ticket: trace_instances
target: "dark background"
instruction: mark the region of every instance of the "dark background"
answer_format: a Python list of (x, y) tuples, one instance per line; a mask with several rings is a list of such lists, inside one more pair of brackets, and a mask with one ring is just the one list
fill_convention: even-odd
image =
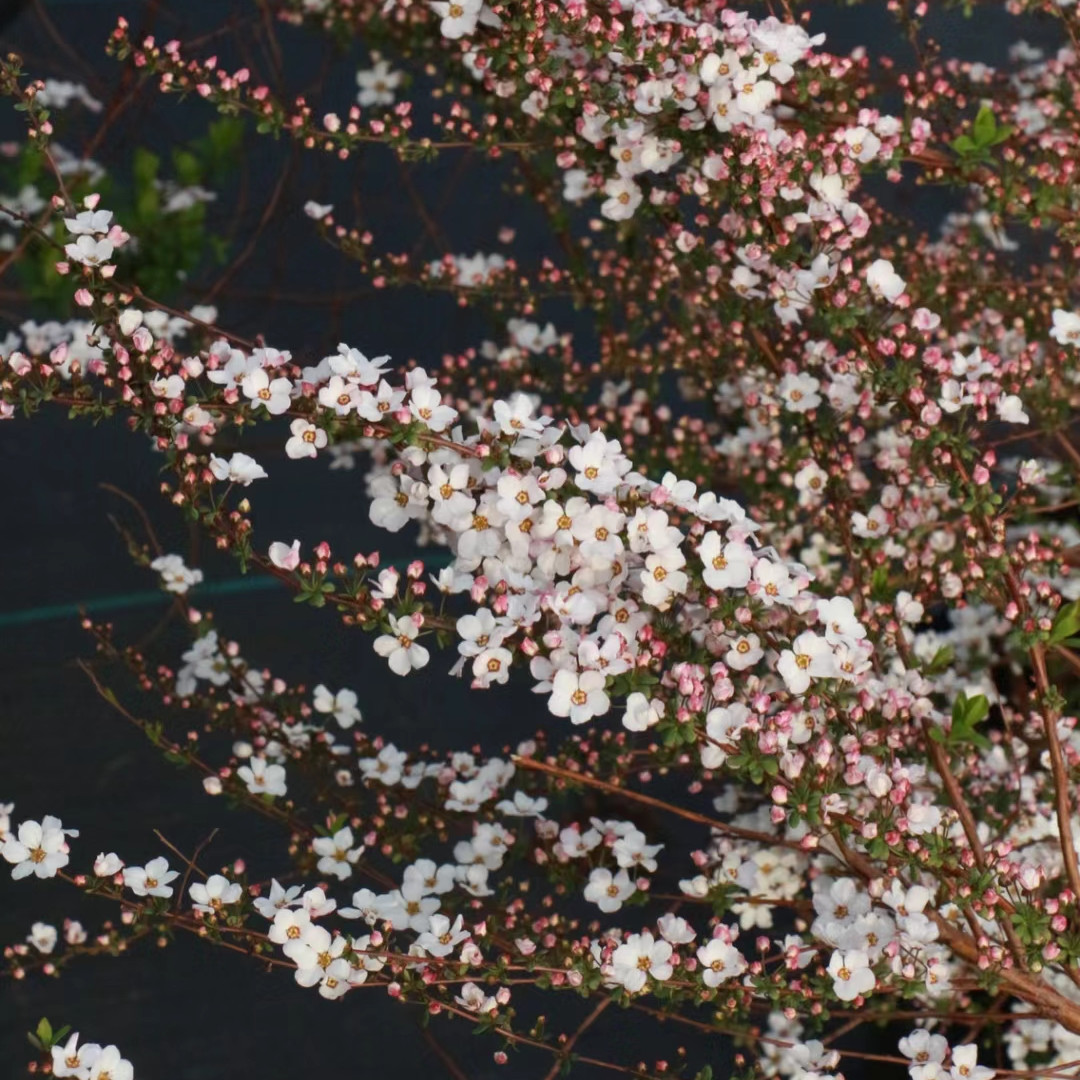
[[(155, 583), (131, 563), (108, 515), (136, 523), (130, 508), (97, 485), (104, 481), (122, 488), (146, 507), (167, 549), (197, 556), (209, 580), (235, 580), (235, 565), (203, 552), (158, 496), (155, 456), (120, 425), (72, 424), (59, 412), (0, 425), (0, 801), (16, 802), (15, 821), (52, 812), (83, 833), (73, 845), (73, 866), (86, 866), (102, 848), (137, 863), (162, 852), (154, 828), (188, 851), (216, 827), (221, 829), (202, 864), (213, 869), (242, 853), (256, 879), (286, 867), (281, 833), (204, 796), (196, 776), (171, 768), (95, 694), (73, 660), (92, 651), (73, 614), (49, 612), (50, 607), (143, 593)], [(142, 1080), (221, 1080), (250, 1077), (451, 1075), (444, 1053), (472, 1080), (496, 1075), (543, 1078), (551, 1063), (545, 1055), (516, 1054), (502, 1070), (492, 1063), (493, 1040), (469, 1038), (464, 1023), (432, 1025), (442, 1050), (418, 1029), (416, 1010), (395, 1006), (379, 991), (355, 991), (334, 1004), (237, 958), (184, 939), (164, 951), (145, 945), (124, 959), (76, 961), (58, 981), (34, 974), (23, 981), (0, 980), (0, 1078), (19, 1075), (32, 1054), (23, 1035), (44, 1015), (81, 1031), (87, 1040), (118, 1043)], [(389, 155), (347, 165), (293, 159), (290, 149), (264, 139), (250, 142), (243, 163), (214, 211), (252, 230), (285, 162), (293, 166), (273, 222), (218, 302), (221, 324), (244, 337), (263, 331), (271, 343), (312, 364), (343, 339), (367, 352), (434, 365), (444, 351), (476, 346), (494, 327), (443, 297), (410, 292), (370, 294), (356, 269), (320, 242), (300, 209), (307, 198), (336, 203), (344, 222), (351, 206), (377, 222), (386, 247), (408, 249), (421, 240), (405, 182), (436, 212), (441, 232), (424, 253), (499, 251), (498, 228), (511, 223), (519, 234), (513, 251), (528, 262), (547, 250), (536, 216), (504, 192), (499, 169), (459, 157), (402, 169)], [(420, 676), (395, 680), (362, 636), (342, 629), (332, 613), (294, 605), (285, 593), (273, 588), (200, 600), (215, 610), (222, 632), (240, 642), (246, 659), (291, 681), (357, 689), (366, 727), (408, 748), (426, 740), (450, 750), (481, 742), (490, 750), (528, 736), (548, 719), (542, 705), (523, 691), (493, 691), (481, 701), (443, 674), (454, 658), (438, 655)], [(120, 71), (102, 49), (117, 14), (181, 39), (251, 9), (198, 0), (160, 4), (57, 2), (28, 6), (0, 31), (0, 48), (19, 50), (30, 73), (87, 82), (105, 100)], [(385, 559), (412, 554), (407, 541), (379, 533), (368, 523), (360, 468), (332, 473), (324, 463), (291, 463), (277, 450), (265, 460), (272, 479), (252, 490), (258, 538), (330, 542), (341, 555), (380, 548)], [(90, 931), (115, 912), (106, 904), (94, 906), (56, 882), (13, 882), (0, 871), (0, 944), (20, 942), (36, 918), (61, 925), (65, 916), (79, 917)], [(999, 65), (1015, 39), (1057, 45), (1053, 24), (1020, 21), (979, 6), (975, 19), (939, 13), (930, 22), (946, 53)], [(97, 157), (121, 171), (138, 141), (160, 146), (199, 132), (211, 116), (206, 105), (163, 100), (150, 90), (104, 144)], [(314, 36), (284, 27), (279, 32), (298, 89), (308, 80), (331, 109), (346, 111), (363, 49), (334, 58)], [(669, 1056), (682, 1038), (612, 1011), (580, 1042), (577, 1049), (624, 1061)], [(826, 47), (841, 54), (858, 44), (906, 55), (880, 3), (854, 9), (816, 7), (809, 29), (828, 32)], [(159, 659), (175, 663), (179, 636), (159, 623), (169, 606), (164, 600), (148, 606), (107, 603), (121, 642), (158, 630)], [(730, 1050), (718, 1037), (693, 1046), (694, 1069), (709, 1060), (720, 1077), (731, 1067)], [(929, 190), (908, 210), (932, 228), (957, 200)], [(0, 292), (0, 337), (31, 314), (11, 293)], [(569, 1031), (584, 1014), (581, 1003), (544, 1001), (543, 1007)], [(540, 318), (582, 333), (569, 314), (553, 309)], [(16, 138), (19, 123), (4, 108), (0, 138)], [(849, 1080), (861, 1071), (844, 1063)]]

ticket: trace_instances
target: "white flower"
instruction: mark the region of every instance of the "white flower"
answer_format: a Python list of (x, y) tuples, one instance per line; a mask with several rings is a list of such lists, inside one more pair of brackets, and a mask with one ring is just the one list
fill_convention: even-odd
[(272, 921), (280, 910), (286, 910), (295, 903), (299, 903), (298, 898), (302, 890), (302, 886), (292, 886), (285, 890), (276, 880), (272, 878), (270, 896), (261, 896), (254, 899), (254, 906), (260, 915)]
[(620, 443), (616, 440), (607, 440), (602, 432), (593, 432), (583, 445), (571, 447), (567, 458), (576, 471), (575, 482), (580, 489), (602, 495), (612, 493), (623, 475), (630, 470), (631, 464), (624, 454)]
[(759, 586), (754, 595), (769, 607), (775, 604), (790, 605), (798, 591), (786, 565), (766, 558), (760, 558), (754, 563), (753, 572), (754, 585)]
[(127, 308), (119, 315), (118, 322), (119, 328), (122, 334), (126, 336), (131, 336), (134, 332), (143, 323), (143, 314), (140, 310), (132, 308)]
[(612, 221), (629, 220), (643, 200), (641, 188), (629, 177), (613, 177), (606, 182), (603, 190), (607, 197), (601, 205), (601, 215)]
[(87, 1043), (78, 1047), (79, 1032), (71, 1034), (64, 1046), (56, 1045), (51, 1048), (53, 1075), (58, 1078), (75, 1078), (75, 1080), (88, 1080), (91, 1069), (102, 1052), (99, 1044)]
[(347, 991), (350, 966), (342, 955), (348, 943), (344, 935), (333, 939), (327, 930), (320, 926), (309, 926), (297, 941), (293, 942), (291, 951), (287, 955), (298, 965), (294, 977), (298, 984), (305, 987), (319, 986), (321, 996), (333, 998)]
[(632, 731), (643, 731), (656, 724), (663, 717), (664, 711), (663, 702), (656, 699), (650, 700), (641, 692), (633, 692), (626, 698), (626, 710), (623, 717), (623, 726)]
[(405, 391), (396, 389), (389, 384), (385, 379), (380, 379), (374, 393), (366, 389), (360, 391), (356, 405), (356, 410), (360, 416), (374, 423), (379, 423), (385, 420), (388, 414), (396, 412), (401, 406), (405, 397)]
[(432, 893), (442, 894), (453, 890), (455, 882), (455, 867), (451, 864), (438, 865), (431, 859), (421, 859), (405, 869), (402, 882), (419, 885), (424, 896)]
[(817, 606), (818, 619), (825, 626), (825, 639), (833, 645), (864, 639), (867, 632), (856, 616), (853, 603), (849, 597), (837, 597), (827, 600), (819, 600)]
[(885, 536), (889, 531), (889, 524), (887, 512), (880, 506), (874, 506), (868, 513), (854, 512), (851, 519), (852, 531), (857, 536), (865, 538), (879, 538)]
[(437, 957), (447, 957), (460, 943), (469, 939), (470, 935), (463, 927), (463, 917), (459, 914), (453, 922), (446, 915), (432, 914), (429, 928), (418, 936), (416, 945), (429, 955)]
[(954, 1080), (990, 1080), (995, 1074), (994, 1070), (977, 1064), (978, 1047), (975, 1043), (952, 1047), (952, 1062), (951, 1075)]
[(552, 422), (549, 417), (532, 417), (535, 407), (532, 399), (524, 393), (519, 393), (512, 396), (509, 401), (495, 400), (493, 407), (493, 418), (505, 435), (529, 434), (538, 436)]
[(65, 218), (64, 222), (68, 232), (75, 236), (88, 235), (104, 235), (110, 231), (113, 213), (107, 210), (87, 210), (78, 213), (75, 218)]
[(287, 410), (291, 402), (292, 383), (289, 379), (282, 377), (272, 379), (266, 369), (260, 367), (248, 373), (241, 379), (240, 386), (246, 397), (252, 400), (254, 407), (262, 406), (272, 415), (279, 415)]
[(413, 388), (410, 394), (410, 413), (434, 432), (441, 432), (447, 429), (458, 416), (457, 410), (442, 403), (442, 398), (439, 391), (430, 386), (418, 386)]
[(305, 214), (310, 218), (317, 221), (321, 220), (333, 212), (333, 204), (320, 204), (312, 200), (308, 200), (304, 205), (303, 209)]
[(817, 391), (820, 387), (820, 381), (809, 374), (785, 374), (777, 389), (777, 394), (784, 402), (785, 408), (791, 412), (802, 413), (815, 409), (821, 404), (821, 398)]
[(93, 865), (93, 872), (96, 876), (104, 878), (113, 877), (123, 869), (124, 863), (115, 853), (99, 853)]
[(159, 377), (152, 380), (150, 384), (151, 392), (156, 396), (175, 401), (183, 396), (186, 384), (184, 379), (181, 375), (175, 374), (164, 378)]
[(727, 706), (715, 708), (709, 711), (706, 717), (706, 731), (707, 741), (700, 750), (702, 766), (709, 769), (719, 768), (726, 760), (728, 752), (726, 748), (738, 745), (742, 731), (750, 715), (749, 708), (740, 702), (735, 702)]
[(901, 591), (896, 594), (895, 605), (896, 616), (902, 621), (909, 624), (918, 624), (922, 619), (925, 612), (924, 605), (916, 599), (907, 591)]
[(506, 816), (527, 817), (541, 817), (548, 805), (548, 800), (543, 797), (531, 797), (522, 791), (516, 791), (512, 800), (503, 800), (496, 804), (495, 809)]
[(595, 716), (602, 715), (608, 711), (611, 703), (605, 691), (606, 679), (602, 672), (594, 671), (575, 672), (561, 668), (555, 673), (552, 683), (552, 691), (549, 701), (549, 710), (554, 716), (569, 717), (573, 724), (586, 723)]
[(294, 910), (287, 907), (281, 907), (272, 915), (272, 924), (268, 931), (269, 940), (281, 946), (283, 953), (288, 957), (295, 960), (294, 953), (301, 951), (305, 935), (312, 929), (312, 915), (305, 907)]
[(11, 873), (12, 878), (18, 880), (33, 875), (39, 878), (51, 878), (69, 862), (68, 848), (65, 835), (78, 835), (74, 830), (64, 830), (60, 820), (52, 816), (45, 816), (41, 823), (32, 820), (21, 823), (15, 837), (8, 836), (0, 847), (0, 853), (7, 862), (14, 864)]
[(698, 949), (696, 954), (702, 973), (702, 978), (707, 987), (713, 988), (728, 980), (736, 977), (746, 970), (747, 964), (740, 952), (731, 944), (719, 938), (714, 938)]
[(235, 452), (228, 461), (216, 456), (211, 456), (209, 466), (211, 473), (220, 481), (227, 481), (247, 487), (255, 480), (268, 477), (264, 469), (250, 456), (241, 452)]
[(173, 554), (158, 557), (151, 562), (150, 567), (161, 575), (163, 584), (166, 591), (181, 595), (185, 594), (189, 588), (202, 582), (203, 574), (201, 570), (187, 568), (181, 556)]
[(696, 932), (684, 918), (670, 913), (666, 913), (658, 918), (657, 923), (658, 928), (664, 939), (675, 945), (682, 944), (688, 944), (696, 938)]
[(110, 1045), (103, 1048), (95, 1060), (89, 1072), (89, 1080), (133, 1080), (134, 1072), (131, 1062), (121, 1057), (119, 1050), (115, 1045)]
[(354, 691), (347, 689), (343, 689), (334, 694), (324, 685), (315, 686), (313, 703), (316, 711), (326, 714), (332, 714), (342, 728), (349, 729), (353, 724), (362, 721), (361, 712), (357, 706), (358, 697)]
[(841, 134), (841, 140), (850, 150), (853, 157), (861, 163), (866, 163), (876, 157), (881, 148), (881, 140), (867, 128), (860, 126), (847, 129)]
[(487, 996), (481, 988), (472, 982), (466, 982), (462, 988), (460, 996), (455, 997), (455, 1001), (468, 1011), (480, 1014), (497, 1012), (498, 1004), (494, 997)]
[(300, 559), (299, 553), (300, 549), (300, 541), (295, 539), (290, 546), (282, 542), (271, 542), (268, 551), (268, 556), (272, 564), (279, 568), (291, 571), (299, 565)]
[(293, 420), (290, 426), (291, 437), (286, 441), (285, 452), (292, 459), (299, 459), (307, 457), (316, 457), (318, 450), (323, 448), (327, 445), (328, 437), (326, 432), (300, 417)]
[(655, 856), (665, 845), (650, 845), (646, 843), (646, 836), (639, 830), (635, 829), (616, 840), (612, 847), (612, 852), (621, 868), (628, 870), (638, 868), (654, 873), (657, 868)]
[(1029, 423), (1031, 417), (1024, 411), (1022, 400), (1016, 395), (1010, 395), (1006, 394), (999, 397), (996, 402), (996, 411), (1001, 420), (1008, 423), (1023, 424)]
[(800, 493), (799, 505), (805, 507), (818, 504), (824, 494), (828, 480), (828, 474), (815, 462), (810, 462), (799, 470), (793, 478), (795, 487)]
[(429, 5), (433, 11), (441, 20), (440, 31), (443, 36), (450, 39), (457, 39), (470, 34), (476, 29), (482, 6), (482, 0), (429, 0)]
[(402, 771), (408, 756), (390, 743), (383, 747), (375, 758), (359, 759), (358, 764), (365, 780), (370, 779), (376, 779), (388, 786), (396, 785), (402, 778)]
[(784, 680), (788, 690), (793, 694), (804, 694), (813, 678), (835, 678), (836, 672), (833, 651), (827, 640), (809, 630), (796, 637), (791, 649), (782, 651), (777, 667), (778, 672)]
[(347, 826), (329, 837), (320, 837), (312, 840), (312, 849), (320, 858), (317, 864), (318, 872), (336, 877), (341, 880), (347, 879), (352, 874), (352, 865), (356, 863), (365, 850), (363, 845), (353, 848), (354, 838), (351, 829)]
[(642, 586), (642, 597), (645, 602), (664, 611), (670, 604), (672, 596), (685, 593), (688, 586), (688, 576), (683, 570), (687, 560), (677, 545), (654, 552), (646, 557), (645, 568), (639, 572)]
[(757, 664), (764, 655), (758, 636), (754, 634), (747, 634), (735, 639), (725, 655), (724, 662), (731, 669), (737, 671), (743, 671)]
[(357, 408), (362, 390), (353, 382), (348, 381), (339, 375), (333, 375), (327, 384), (318, 391), (318, 401), (324, 408), (331, 409), (339, 416), (345, 416)]
[(214, 913), (220, 910), (223, 906), (237, 903), (243, 895), (243, 888), (239, 883), (231, 882), (221, 874), (213, 874), (203, 883), (196, 883), (190, 886), (189, 893), (195, 909), (205, 913)]
[(503, 647), (493, 647), (485, 650), (475, 657), (472, 666), (473, 677), (477, 685), (482, 688), (487, 688), (493, 683), (506, 684), (509, 678), (513, 655), (509, 650)]
[(432, 916), (439, 910), (440, 902), (436, 897), (427, 895), (423, 887), (416, 881), (403, 883), (399, 890), (377, 897), (375, 904), (378, 918), (390, 923), (394, 930), (411, 930), (417, 933), (422, 933), (430, 929)]
[(563, 198), (570, 202), (581, 202), (591, 194), (592, 190), (588, 172), (583, 169), (570, 169), (563, 173)]
[(698, 555), (703, 564), (703, 580), (708, 588), (715, 591), (745, 587), (750, 581), (754, 560), (753, 551), (742, 541), (732, 541), (724, 544), (718, 533), (710, 531), (704, 536), (698, 549)]
[(167, 860), (160, 856), (151, 860), (143, 867), (136, 866), (123, 868), (123, 884), (138, 896), (150, 896), (165, 898), (172, 896), (173, 890), (169, 883), (179, 876), (178, 872), (169, 869)]
[(757, 116), (764, 112), (777, 96), (777, 85), (768, 79), (759, 79), (754, 72), (745, 69), (737, 73), (733, 85), (737, 109), (747, 117)]
[(883, 299), (891, 303), (895, 302), (904, 292), (905, 284), (895, 271), (891, 262), (884, 259), (877, 259), (866, 271), (866, 281), (872, 295), (879, 299)]
[(73, 261), (92, 267), (100, 266), (108, 262), (114, 252), (114, 245), (109, 239), (96, 239), (89, 235), (80, 235), (76, 241), (65, 246), (65, 254)]
[(857, 950), (835, 950), (831, 956), (827, 971), (834, 981), (833, 990), (840, 1001), (852, 1001), (858, 996), (870, 993), (876, 984), (876, 978), (870, 967), (869, 957), (864, 952)]
[(396, 674), (406, 676), (410, 671), (424, 667), (428, 663), (430, 656), (428, 650), (414, 641), (420, 630), (409, 616), (390, 617), (390, 622), (392, 633), (380, 636), (374, 641), (374, 648), (377, 654), (387, 659), (390, 669)]
[(921, 835), (936, 830), (941, 823), (942, 817), (941, 809), (928, 803), (914, 803), (909, 807), (906, 815), (907, 823), (907, 832), (913, 835)]
[(261, 795), (284, 796), (287, 790), (285, 781), (286, 773), (283, 766), (276, 764), (268, 764), (265, 758), (252, 756), (248, 764), (237, 769), (237, 775), (246, 785), (249, 792)]
[(41, 922), (35, 922), (31, 928), (31, 934), (25, 939), (41, 953), (48, 954), (54, 950), (58, 940), (58, 932), (55, 926)]
[(913, 1067), (932, 1063), (937, 1064), (943, 1063), (949, 1051), (949, 1044), (944, 1036), (932, 1033), (924, 1029), (916, 1029), (909, 1035), (899, 1040), (899, 1048), (902, 1054), (912, 1060)]
[(1038, 459), (1032, 458), (1023, 461), (1020, 465), (1018, 471), (1018, 477), (1021, 484), (1026, 485), (1037, 485), (1046, 483), (1048, 475), (1046, 465)]
[(1053, 327), (1051, 331), (1051, 337), (1061, 345), (1075, 345), (1080, 343), (1080, 314), (1066, 311), (1062, 309), (1056, 309), (1053, 313)]
[(584, 890), (584, 898), (588, 901), (596, 904), (602, 912), (611, 913), (620, 909), (624, 900), (636, 892), (636, 887), (625, 870), (619, 870), (614, 876), (607, 868), (596, 868), (591, 872), (589, 881)]
[(652, 933), (644, 932), (640, 934), (632, 934), (617, 948), (612, 956), (612, 978), (623, 986), (631, 993), (637, 993), (645, 987), (649, 975), (658, 981), (664, 981), (671, 977), (674, 969), (670, 962), (673, 950), (670, 942), (654, 939)]
[(383, 59), (378, 59), (370, 70), (359, 70), (356, 74), (356, 80), (359, 90), (357, 97), (358, 103), (363, 107), (374, 105), (388, 105), (394, 103), (394, 92), (401, 84), (402, 72), (391, 70), (389, 62)]

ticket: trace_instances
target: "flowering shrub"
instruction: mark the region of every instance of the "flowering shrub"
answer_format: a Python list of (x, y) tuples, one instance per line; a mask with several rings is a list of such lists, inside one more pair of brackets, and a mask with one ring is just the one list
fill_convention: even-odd
[[(1075, 312), (1078, 14), (1072, 5), (1013, 0), (1014, 12), (1056, 20), (1062, 47), (1051, 57), (1018, 42), (1005, 68), (942, 58), (923, 31), (924, 5), (892, 4), (915, 61), (838, 55), (796, 10), (754, 17), (706, 0), (537, 0), (526, 3), (282, 0), (275, 14), (314, 33), (361, 40), (372, 62), (356, 75), (357, 102), (313, 105), (192, 45), (137, 36), (119, 19), (108, 49), (136, 77), (332, 161), (378, 152), (416, 161), (463, 152), (487, 160), (548, 223), (552, 255), (397, 253), (330, 203), (307, 202), (308, 224), (384, 289), (415, 285), (491, 315), (503, 335), (438, 364), (401, 366), (350, 341), (324, 357), (297, 341), (246, 340), (224, 329), (226, 310), (167, 307), (141, 276), (139, 220), (103, 198), (95, 176), (77, 193), (52, 137), (62, 93), (5, 61), (0, 87), (24, 114), (38, 185), (3, 203), (13, 262), (46, 258), (78, 311), (65, 323), (23, 325), (0, 349), (0, 416), (15, 425), (49, 406), (95, 421), (120, 417), (159, 455), (165, 499), (248, 572), (266, 575), (370, 643), (396, 678), (464, 678), (490, 710), (508, 681), (532, 686), (540, 732), (499, 755), (398, 745), (391, 717), (369, 716), (360, 688), (300, 685), (245, 658), (223, 621), (192, 603), (204, 573), (148, 539), (130, 544), (191, 632), (181, 657), (148, 657), (87, 617), (99, 655), (123, 662), (154, 707), (130, 709), (88, 664), (92, 685), (205, 789), (278, 823), (283, 835), (281, 880), (251, 881), (241, 860), (215, 873), (185, 854), (91, 853), (43, 805), (0, 809), (0, 852), (15, 878), (53, 878), (118, 906), (123, 916), (98, 934), (40, 923), (5, 955), (12, 976), (181, 931), (269, 965), (330, 1000), (366, 985), (491, 1034), (498, 1063), (519, 1046), (636, 1077), (713, 1075), (707, 1052), (637, 1061), (577, 1054), (576, 1037), (611, 1005), (738, 1041), (737, 1067), (747, 1076), (855, 1076), (863, 1060), (893, 1062), (918, 1080), (1061, 1075), (1080, 1060), (1080, 870), (1078, 834), (1080, 583), (1076, 580), (1080, 313)], [(377, 552), (336, 552), (313, 536), (263, 536), (254, 512), (283, 455), (313, 469), (362, 463), (373, 525), (441, 555), (388, 565)], [(130, 1077), (117, 1052), (44, 1026), (36, 1042), (56, 1076)], [(952, 184), (967, 200), (932, 239), (893, 207), (893, 191)], [(578, 1032), (550, 1034), (538, 1018), (546, 992), (596, 1000)], [(625, 813), (642, 806), (681, 823), (662, 844)], [(857, 1025), (894, 1021), (884, 1055), (851, 1044)], [(1021, 240), (1045, 252), (1035, 267), (1009, 256)]]

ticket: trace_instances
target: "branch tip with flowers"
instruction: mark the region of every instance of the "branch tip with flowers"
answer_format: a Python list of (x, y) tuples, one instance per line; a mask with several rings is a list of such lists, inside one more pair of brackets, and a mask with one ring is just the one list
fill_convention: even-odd
[[(202, 231), (163, 276), (139, 236), (162, 220), (104, 205), (95, 162), (73, 160), (56, 140), (54, 113), (89, 92), (26, 77), (16, 56), (0, 62), (0, 92), (22, 112), (36, 182), (0, 206), (10, 238), (0, 275), (38, 259), (75, 319), (23, 326), (0, 347), (0, 419), (15, 423), (59, 405), (74, 419), (123, 419), (157, 454), (163, 498), (219, 550), (370, 641), (389, 678), (432, 679), (443, 662), (494, 710), (504, 684), (530, 683), (546, 727), (532, 735), (508, 722), (499, 752), (402, 748), (371, 730), (390, 723), (352, 688), (294, 683), (248, 660), (214, 613), (193, 604), (206, 572), (160, 546), (147, 512), (124, 538), (136, 564), (154, 575), (191, 640), (177, 663), (116, 642), (109, 623), (82, 620), (97, 655), (80, 665), (96, 693), (213, 796), (280, 828), (285, 852), (279, 879), (252, 881), (244, 859), (211, 869), (207, 838), (189, 855), (158, 831), (162, 853), (135, 864), (110, 851), (88, 860), (57, 816), (16, 819), (0, 805), (0, 852), (14, 878), (51, 878), (120, 912), (93, 936), (69, 919), (62, 937), (45, 921), (5, 952), (7, 974), (18, 979), (187, 933), (337, 1000), (365, 987), (495, 1038), (495, 1061), (536, 1051), (549, 1078), (579, 1065), (640, 1078), (714, 1076), (713, 1034), (732, 1038), (735, 1075), (803, 1080), (862, 1075), (863, 1062), (903, 1065), (914, 1080), (1065, 1076), (1080, 1060), (1080, 929), (1077, 524), (1080, 313), (1075, 310), (1078, 19), (1074, 5), (1013, 0), (1014, 17), (1052, 16), (1063, 37), (1053, 57), (1017, 43), (1002, 68), (945, 59), (921, 28), (926, 5), (893, 4), (916, 63), (830, 53), (813, 15), (755, 18), (715, 2), (280, 0), (279, 21), (365, 46), (355, 105), (291, 94), (281, 73), (229, 70), (198, 41), (160, 41), (119, 19), (108, 43), (129, 78), (292, 144), (294, 154), (400, 164), (426, 237), (412, 251), (390, 251), (379, 216), (345, 225), (333, 204), (305, 201), (313, 235), (359, 267), (374, 292), (403, 287), (445, 296), (488, 317), (498, 335), (425, 370), (342, 343), (335, 352), (233, 335), (215, 306), (188, 304), (147, 284), (186, 280)], [(411, 178), (436, 156), (457, 155), (502, 181), (551, 227), (551, 254), (452, 254)], [(363, 466), (369, 521), (391, 535), (386, 551), (335, 552), (326, 540), (256, 535), (254, 505), (269, 497), (284, 458), (302, 468)], [(43, 1020), (31, 1039), (52, 1075), (131, 1080), (131, 1063)], [(579, 1053), (617, 1006), (661, 1021), (651, 1062)], [(966, 200), (931, 239), (884, 193), (953, 184)], [(284, 172), (246, 245), (202, 295), (223, 306), (286, 190)], [(140, 164), (193, 230), (214, 191), (162, 181)], [(547, 1031), (543, 995), (562, 991), (587, 999), (575, 1030)], [(237, 133), (227, 126), (179, 162), (194, 177)], [(867, 1052), (852, 1032), (895, 1023), (898, 1053)], [(1047, 251), (1034, 267), (1007, 257), (1021, 242)]]

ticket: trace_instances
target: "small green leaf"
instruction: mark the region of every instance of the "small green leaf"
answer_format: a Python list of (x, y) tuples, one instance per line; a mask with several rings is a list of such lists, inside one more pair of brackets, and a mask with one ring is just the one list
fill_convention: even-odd
[(1080, 601), (1075, 601), (1059, 609), (1052, 626), (1048, 639), (1049, 645), (1060, 645), (1077, 635), (1080, 630)]
[(993, 111), (989, 106), (983, 105), (976, 116), (973, 126), (973, 134), (976, 145), (982, 147), (993, 145), (997, 132), (997, 123)]

